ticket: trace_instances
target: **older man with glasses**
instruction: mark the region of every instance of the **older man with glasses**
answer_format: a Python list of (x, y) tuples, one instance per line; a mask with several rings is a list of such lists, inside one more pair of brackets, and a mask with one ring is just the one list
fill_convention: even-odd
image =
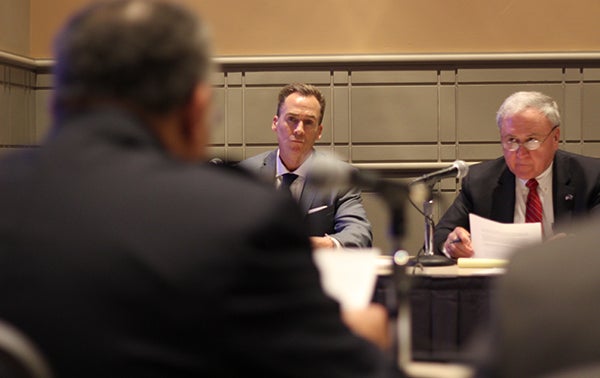
[(503, 157), (472, 166), (467, 176), (463, 179), (461, 192), (441, 219), (435, 230), (434, 241), (438, 253), (443, 253), (453, 258), (472, 257), (474, 253), (469, 230), (469, 214), (473, 213), (503, 223), (541, 222), (545, 238), (553, 236), (558, 226), (567, 223), (575, 216), (588, 213), (600, 205), (600, 160), (559, 150), (560, 130), (560, 116), (556, 102), (547, 95), (537, 92), (517, 92), (508, 97), (499, 108), (496, 119), (500, 133)]

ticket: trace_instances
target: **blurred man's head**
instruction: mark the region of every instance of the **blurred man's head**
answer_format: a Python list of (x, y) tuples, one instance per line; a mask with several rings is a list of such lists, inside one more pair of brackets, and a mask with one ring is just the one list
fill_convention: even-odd
[(280, 156), (283, 162), (289, 170), (295, 170), (310, 154), (316, 141), (321, 138), (323, 128), (322, 123), (325, 107), (325, 99), (321, 92), (314, 86), (305, 84), (289, 84), (280, 91), (277, 112), (273, 119), (272, 130), (277, 134)]
[(507, 98), (498, 110), (496, 119), (499, 128), (505, 161), (513, 174), (522, 179), (528, 179), (537, 177), (549, 167), (559, 146), (560, 134), (560, 116), (556, 102), (550, 97), (538, 92), (517, 92)]
[[(209, 86), (205, 84), (210, 66), (210, 50), (206, 26), (191, 13), (167, 1), (135, 0), (110, 0), (92, 4), (74, 16), (59, 34), (55, 42), (54, 97), (54, 112), (57, 119), (101, 105), (115, 105), (123, 107), (143, 117), (152, 119), (169, 117), (170, 121), (180, 125), (185, 122), (187, 131), (180, 130), (196, 140), (206, 139), (206, 135), (200, 136), (198, 127), (202, 126), (206, 134), (206, 121), (208, 110)], [(154, 130), (160, 134), (161, 130)]]

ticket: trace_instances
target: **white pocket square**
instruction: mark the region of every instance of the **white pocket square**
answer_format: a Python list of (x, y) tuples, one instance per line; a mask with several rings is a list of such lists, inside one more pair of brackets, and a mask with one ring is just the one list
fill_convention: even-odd
[(323, 205), (323, 206), (316, 207), (308, 210), (307, 214), (312, 214), (320, 211), (327, 208), (328, 207), (327, 205)]

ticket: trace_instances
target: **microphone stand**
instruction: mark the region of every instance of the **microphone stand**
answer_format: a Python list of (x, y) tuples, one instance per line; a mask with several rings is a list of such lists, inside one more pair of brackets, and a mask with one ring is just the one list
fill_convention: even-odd
[(454, 260), (448, 258), (444, 256), (435, 254), (434, 249), (434, 239), (433, 237), (435, 229), (433, 218), (433, 198), (432, 194), (433, 190), (432, 185), (428, 185), (428, 197), (423, 204), (423, 211), (425, 224), (424, 241), (424, 250), (423, 254), (417, 257), (417, 263), (418, 263), (424, 266), (446, 266), (455, 264)]
[(369, 187), (381, 197), (386, 204), (390, 212), (390, 236), (392, 247), (392, 264), (391, 281), (387, 282), (385, 301), (389, 312), (391, 337), (392, 343), (391, 349), (392, 357), (396, 361), (398, 368), (406, 373), (407, 366), (412, 360), (411, 312), (410, 307), (410, 279), (406, 272), (409, 255), (402, 247), (402, 241), (405, 229), (405, 204), (408, 198), (409, 187), (377, 177), (368, 181), (368, 185), (363, 186)]

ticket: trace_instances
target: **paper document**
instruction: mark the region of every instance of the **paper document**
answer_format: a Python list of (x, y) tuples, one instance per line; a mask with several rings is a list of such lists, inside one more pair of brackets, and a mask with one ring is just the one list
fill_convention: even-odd
[(542, 228), (541, 223), (516, 223), (506, 224), (493, 221), (473, 214), (469, 214), (472, 246), (474, 251), (474, 257), (479, 258), (504, 259), (508, 259), (515, 249), (521, 248), (525, 246), (542, 242)]
[(355, 309), (366, 308), (370, 302), (374, 291), (377, 274), (378, 257), (381, 253), (379, 249), (373, 248), (367, 248), (363, 249), (318, 249), (313, 252), (313, 258), (317, 267), (320, 272), (321, 283), (324, 290), (327, 294), (338, 301), (343, 309)]

